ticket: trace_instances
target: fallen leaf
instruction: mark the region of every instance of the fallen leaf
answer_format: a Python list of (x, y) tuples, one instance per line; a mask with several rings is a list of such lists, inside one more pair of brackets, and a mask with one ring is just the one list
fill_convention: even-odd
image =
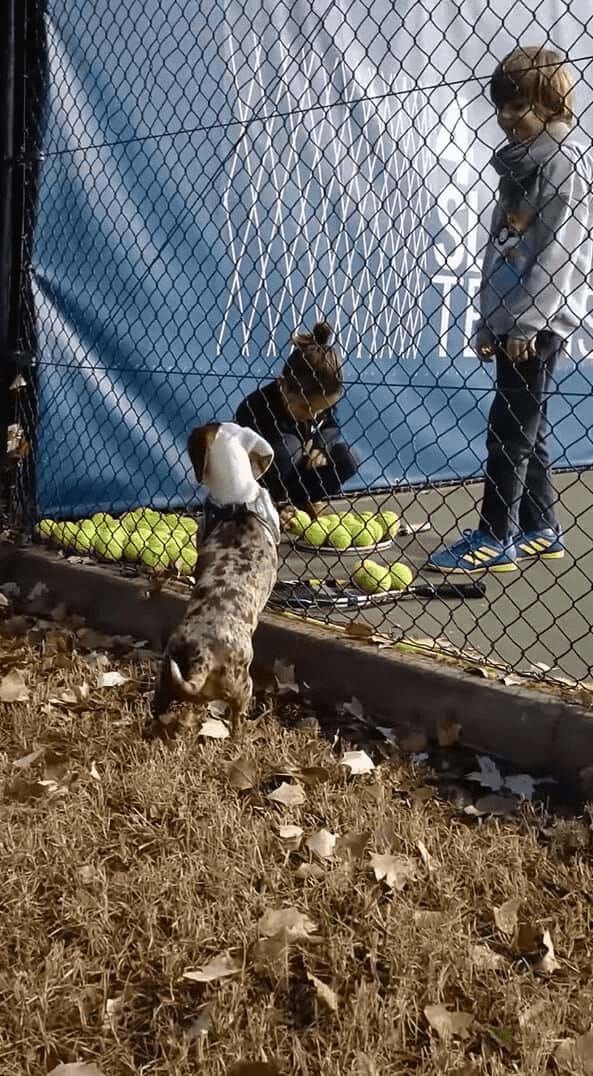
[(424, 1007), (424, 1013), (428, 1022), (442, 1040), (447, 1041), (455, 1036), (464, 1039), (468, 1037), (470, 1027), (475, 1020), (471, 1014), (460, 1011), (448, 1010), (445, 1006), (438, 1004)]
[(464, 810), (466, 814), (480, 816), (491, 815), (503, 817), (513, 813), (518, 807), (518, 800), (510, 796), (500, 795), (494, 793), (478, 798), (474, 806), (468, 805)]
[(325, 877), (325, 873), (323, 868), (320, 864), (314, 863), (302, 863), (295, 872), (295, 877), (302, 881), (311, 879), (315, 880), (319, 880)]
[(297, 694), (301, 691), (295, 680), (295, 667), (286, 663), (279, 659), (276, 659), (273, 668), (273, 672), (276, 680), (278, 695), (293, 693)]
[(337, 835), (331, 833), (326, 829), (323, 828), (310, 836), (305, 842), (307, 848), (321, 859), (328, 859), (333, 855), (337, 839)]
[(416, 867), (410, 858), (401, 855), (370, 853), (371, 866), (378, 882), (384, 880), (389, 888), (402, 891), (409, 881), (416, 878)]
[(14, 760), (12, 764), (14, 768), (21, 770), (27, 769), (45, 753), (45, 747), (40, 747), (29, 754)]
[(227, 768), (227, 775), (230, 785), (237, 790), (242, 791), (246, 791), (252, 789), (256, 783), (256, 768), (254, 763), (245, 756), (241, 756), (230, 763)]
[(353, 697), (350, 701), (343, 704), (342, 709), (344, 713), (359, 719), (364, 719), (364, 710), (361, 702), (357, 697)]
[(124, 1008), (124, 994), (115, 997), (106, 999), (103, 1022), (103, 1026), (115, 1033), (116, 1029)]
[(371, 832), (367, 831), (359, 832), (352, 831), (338, 838), (336, 847), (336, 851), (340, 852), (346, 852), (354, 858), (358, 858), (362, 857), (369, 842), (371, 837)]
[(593, 1024), (589, 1031), (576, 1038), (568, 1038), (560, 1042), (554, 1053), (554, 1059), (560, 1070), (578, 1074), (578, 1076), (591, 1076), (593, 1072)]
[(519, 1026), (523, 1029), (528, 1029), (537, 1017), (542, 1015), (549, 1003), (549, 998), (546, 997), (538, 1000), (533, 1004), (525, 1008), (519, 1013), (518, 1020)]
[(239, 1062), (233, 1065), (229, 1071), (229, 1076), (281, 1076), (281, 1070), (276, 1062), (265, 1062), (257, 1061), (255, 1062)]
[(375, 768), (374, 762), (366, 752), (362, 750), (345, 752), (341, 760), (341, 765), (348, 767), (352, 775), (366, 774), (372, 772)]
[(512, 898), (505, 902), (499, 907), (494, 907), (493, 912), (494, 920), (497, 927), (501, 932), (508, 937), (512, 937), (517, 929), (518, 917), (518, 912), (521, 905), (520, 899), (516, 898)]
[(504, 783), (504, 787), (516, 795), (528, 801), (532, 801), (535, 790), (535, 780), (528, 774), (511, 775), (506, 777)]
[(437, 741), (440, 747), (446, 748), (452, 746), (458, 742), (462, 729), (461, 724), (452, 720), (444, 720), (438, 722), (437, 729)]
[(306, 797), (305, 791), (300, 784), (290, 784), (286, 782), (282, 782), (279, 787), (266, 796), (269, 800), (287, 807), (299, 806), (305, 803)]
[(91, 864), (84, 864), (78, 871), (82, 884), (89, 885), (96, 881), (100, 876), (96, 868)]
[(29, 690), (26, 685), (22, 676), (17, 669), (5, 676), (0, 681), (0, 702), (8, 703), (23, 702), (29, 700)]
[(210, 1029), (210, 1005), (206, 1004), (199, 1012), (198, 1015), (192, 1022), (186, 1030), (184, 1036), (186, 1043), (191, 1044), (197, 1041), (204, 1041)]
[(212, 959), (210, 962), (194, 970), (187, 971), (183, 974), (183, 978), (191, 981), (200, 982), (212, 982), (236, 974), (241, 971), (242, 966), (241, 962), (231, 955), (229, 951), (225, 951)]
[(311, 973), (307, 973), (308, 980), (314, 987), (318, 998), (325, 1004), (330, 1011), (338, 1013), (338, 998), (336, 993), (328, 986)]
[(89, 698), (89, 688), (87, 682), (83, 683), (72, 688), (68, 688), (56, 695), (49, 698), (49, 703), (53, 705), (65, 705), (70, 706), (83, 705)]
[(260, 939), (252, 948), (250, 954), (254, 963), (260, 966), (272, 967), (281, 963), (285, 966), (289, 952), (290, 946), (290, 941), (285, 937)]
[(98, 678), (97, 683), (98, 688), (110, 688), (120, 686), (128, 682), (129, 678), (125, 676), (116, 670), (101, 672)]
[(507, 963), (505, 959), (502, 955), (496, 953), (487, 946), (476, 944), (471, 949), (470, 955), (473, 966), (478, 970), (487, 971), (495, 971), (500, 970), (506, 967)]
[(292, 905), (291, 907), (279, 909), (270, 909), (264, 913), (259, 922), (259, 932), (263, 937), (292, 939), (301, 938), (308, 938), (316, 932), (317, 926), (307, 915)]
[(435, 789), (429, 786), (420, 786), (417, 788), (412, 790), (407, 794), (410, 800), (415, 803), (422, 804), (432, 800), (435, 796)]
[(311, 766), (298, 770), (298, 775), (306, 786), (313, 786), (317, 784), (326, 783), (330, 778), (330, 774), (328, 770), (319, 766)]
[(478, 772), (472, 772), (467, 775), (467, 779), (476, 781), (484, 787), (496, 792), (501, 790), (504, 784), (504, 780), (495, 762), (487, 756), (477, 756), (478, 763), (480, 768)]
[(104, 1076), (103, 1072), (94, 1063), (76, 1062), (71, 1063), (60, 1064), (50, 1071), (49, 1076)]
[(99, 782), (102, 780), (101, 775), (98, 770), (95, 763), (92, 761), (90, 772), (90, 776), (95, 780)]
[(426, 733), (422, 730), (412, 730), (400, 739), (400, 747), (404, 752), (413, 754), (424, 751), (428, 742)]
[(370, 625), (362, 621), (351, 621), (345, 629), (344, 634), (347, 637), (358, 639), (367, 639), (373, 636), (375, 629)]
[(210, 716), (221, 719), (224, 718), (228, 711), (228, 703), (223, 700), (212, 700), (207, 703), (207, 710)]
[(432, 910), (418, 909), (413, 912), (413, 917), (414, 921), (418, 926), (430, 928), (437, 928), (441, 926), (446, 917), (444, 912), (436, 910)]
[(303, 831), (302, 827), (295, 825), (286, 825), (278, 827), (278, 835), (287, 845), (290, 851), (295, 851), (299, 849), (302, 841)]
[(417, 845), (419, 852), (424, 864), (429, 872), (431, 872), (435, 869), (433, 856), (431, 856), (422, 840), (418, 840)]
[(398, 745), (398, 739), (396, 733), (394, 729), (390, 727), (380, 726), (376, 726), (377, 730), (390, 745), (394, 747)]
[(198, 734), (200, 738), (225, 739), (229, 737), (230, 733), (228, 727), (220, 720), (216, 718), (208, 718), (203, 723)]

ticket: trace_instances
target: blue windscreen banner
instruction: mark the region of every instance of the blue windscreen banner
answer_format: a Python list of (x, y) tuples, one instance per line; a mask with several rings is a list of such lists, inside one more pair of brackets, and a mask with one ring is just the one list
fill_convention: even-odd
[[(534, 15), (517, 0), (484, 5), (481, 0), (319, 1), (191, 2), (176, 0), (47, 0), (49, 83), (33, 266), (38, 340), (38, 514), (79, 517), (94, 511), (185, 504), (197, 497), (184, 447), (189, 430), (206, 420), (231, 418), (242, 397), (277, 374), (290, 351), (290, 334), (323, 316), (333, 324), (345, 364), (346, 390), (338, 410), (344, 433), (363, 461), (349, 488), (356, 490), (478, 477), (482, 472), (487, 412), (492, 395), (493, 367), (479, 365), (469, 348), (482, 254), (497, 181), (489, 160), (500, 139), (487, 89), (495, 63), (517, 44), (549, 44), (568, 54), (576, 84), (578, 120), (586, 143), (593, 132), (593, 45), (575, 1), (541, 0)], [(592, 465), (591, 406), (593, 340), (585, 325), (562, 359), (550, 405), (555, 467)]]

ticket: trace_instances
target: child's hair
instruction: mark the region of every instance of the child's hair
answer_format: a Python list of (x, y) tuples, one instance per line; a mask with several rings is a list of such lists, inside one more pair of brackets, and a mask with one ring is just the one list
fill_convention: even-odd
[(540, 105), (551, 115), (567, 123), (572, 123), (574, 119), (573, 104), (573, 83), (565, 61), (559, 53), (552, 49), (539, 46), (519, 46), (509, 54), (498, 64), (490, 83), (490, 96), (497, 109), (514, 100), (524, 101), (530, 105)]
[(343, 383), (341, 361), (337, 352), (329, 344), (333, 331), (328, 322), (320, 322), (315, 324), (311, 333), (294, 333), (291, 338), (295, 348), (284, 365), (282, 375), (287, 391), (309, 399), (318, 396), (333, 396), (342, 391)]

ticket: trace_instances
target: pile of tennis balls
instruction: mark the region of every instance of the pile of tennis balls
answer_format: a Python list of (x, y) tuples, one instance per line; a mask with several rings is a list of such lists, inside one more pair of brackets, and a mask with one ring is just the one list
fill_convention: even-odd
[(403, 563), (395, 563), (390, 566), (383, 566), (371, 560), (365, 559), (354, 567), (351, 577), (353, 583), (361, 590), (367, 593), (381, 593), (404, 590), (412, 583), (413, 573), (409, 566)]
[(191, 575), (197, 562), (196, 537), (198, 526), (196, 520), (188, 516), (171, 513), (161, 513), (153, 509), (139, 508), (116, 518), (100, 511), (89, 518), (72, 522), (59, 522), (48, 519), (40, 520), (35, 529), (36, 536), (65, 550), (81, 554), (96, 554), (106, 560), (136, 562), (152, 569), (174, 569), (181, 575)]
[(352, 547), (359, 548), (371, 547), (396, 536), (399, 530), (399, 518), (395, 512), (389, 511), (374, 513), (369, 511), (359, 512), (334, 513), (320, 516), (314, 520), (303, 510), (296, 510), (287, 525), (288, 530), (294, 535), (313, 547), (331, 547), (337, 550), (345, 550)]

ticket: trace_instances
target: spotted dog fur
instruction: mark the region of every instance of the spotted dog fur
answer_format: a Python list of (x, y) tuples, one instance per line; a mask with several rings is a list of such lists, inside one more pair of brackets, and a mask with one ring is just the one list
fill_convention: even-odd
[[(278, 564), (276, 543), (267, 525), (257, 516), (242, 506), (231, 519), (219, 523), (200, 546), (195, 575), (195, 584), (182, 621), (167, 643), (154, 703), (154, 718), (167, 728), (171, 724), (166, 714), (174, 701), (190, 702), (196, 717), (203, 712), (209, 700), (224, 700), (228, 705), (232, 731), (236, 732), (249, 707), (252, 694), (250, 667), (253, 657), (252, 637), (276, 580)], [(215, 437), (220, 424), (212, 423), (193, 432), (189, 439), (188, 449), (198, 481), (208, 484), (207, 467), (209, 448)], [(270, 462), (252, 455), (250, 459), (255, 479), (259, 478)]]

